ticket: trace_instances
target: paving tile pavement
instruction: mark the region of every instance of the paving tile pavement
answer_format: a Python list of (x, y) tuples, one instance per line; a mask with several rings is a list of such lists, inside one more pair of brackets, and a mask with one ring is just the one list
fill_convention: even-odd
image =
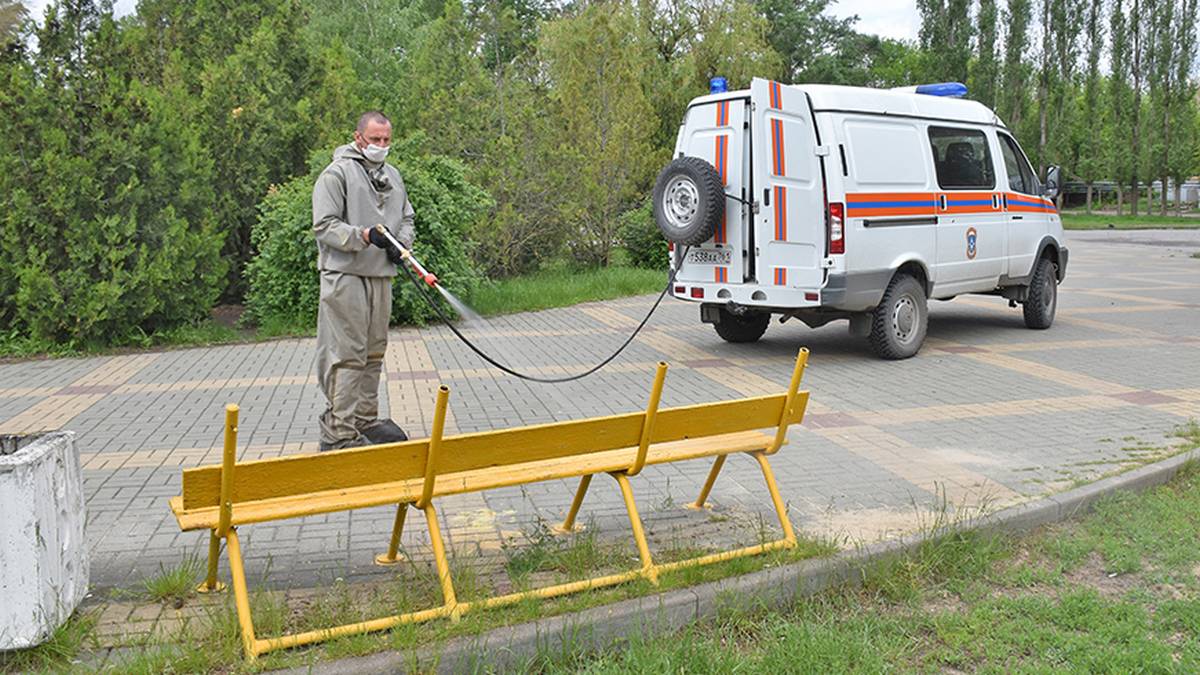
[[(804, 534), (846, 542), (869, 541), (914, 529), (930, 510), (992, 508), (1036, 497), (1152, 456), (1169, 443), (1168, 432), (1200, 414), (1200, 264), (1200, 231), (1161, 233), (1071, 233), (1068, 281), (1061, 287), (1058, 319), (1050, 331), (1025, 330), (1020, 313), (998, 298), (974, 296), (932, 303), (928, 342), (917, 359), (880, 362), (839, 323), (813, 331), (796, 322), (774, 324), (758, 344), (730, 345), (699, 323), (696, 306), (668, 300), (622, 357), (593, 377), (561, 386), (522, 382), (489, 368), (441, 326), (393, 330), (381, 390), (382, 409), (415, 435), (428, 434), (437, 385), (452, 388), (449, 432), (464, 432), (641, 410), (657, 360), (671, 362), (662, 404), (682, 405), (781, 391), (800, 345), (813, 352), (803, 386), (813, 392), (807, 422), (791, 431), (788, 444), (772, 461), (793, 521)], [(127, 586), (204, 548), (203, 534), (178, 532), (165, 500), (178, 493), (181, 469), (219, 460), (224, 403), (241, 405), (240, 458), (250, 459), (316, 451), (316, 416), (324, 406), (312, 369), (314, 340), (290, 339), (264, 343), (92, 358), (0, 363), (0, 433), (26, 433), (59, 428), (77, 431), (84, 474), (95, 587)], [(386, 543), (394, 510), (379, 508), (242, 528), (251, 582), (296, 588), (380, 574), (370, 561)], [(649, 467), (632, 483), (654, 545), (667, 548), (688, 542), (753, 543), (774, 517), (756, 465), (747, 457), (734, 457), (717, 482), (711, 513), (685, 510), (708, 474), (706, 463)], [(545, 374), (576, 373), (610, 353), (638, 322), (654, 298), (645, 296), (496, 318), (470, 330), (481, 346), (515, 367)], [(564, 514), (575, 485), (556, 482), (442, 499), (440, 517), (457, 564), (500, 560)], [(628, 521), (615, 483), (597, 481), (580, 518), (614, 541), (627, 539)], [(402, 543), (415, 561), (429, 559), (427, 535), (415, 515)]]

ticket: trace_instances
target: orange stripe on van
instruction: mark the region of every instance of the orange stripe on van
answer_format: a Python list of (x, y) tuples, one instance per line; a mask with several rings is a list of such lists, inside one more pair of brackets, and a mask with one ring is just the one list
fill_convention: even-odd
[(856, 217), (907, 216), (934, 215), (937, 203), (936, 193), (914, 192), (882, 192), (878, 193), (851, 193), (846, 195), (846, 217)]
[(1028, 213), (1057, 213), (1057, 210), (1052, 201), (1036, 196), (1026, 195), (1017, 193), (1008, 192), (1004, 193), (1007, 203), (1007, 211), (1011, 212)]

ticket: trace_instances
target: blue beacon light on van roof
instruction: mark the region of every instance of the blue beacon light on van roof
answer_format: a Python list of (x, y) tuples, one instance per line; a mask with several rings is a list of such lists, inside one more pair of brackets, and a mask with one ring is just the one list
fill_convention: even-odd
[(957, 98), (962, 98), (966, 96), (968, 91), (964, 84), (956, 82), (945, 82), (920, 85), (916, 87), (915, 92), (919, 94)]
[(724, 93), (728, 91), (727, 79), (723, 77), (714, 77), (710, 79), (710, 94), (715, 94)]

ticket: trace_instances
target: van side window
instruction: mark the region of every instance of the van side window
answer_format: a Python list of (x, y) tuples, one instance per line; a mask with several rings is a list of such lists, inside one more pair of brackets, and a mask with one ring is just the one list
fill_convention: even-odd
[(983, 131), (978, 130), (938, 127), (931, 126), (928, 131), (940, 187), (944, 189), (992, 189), (995, 185), (993, 164), (987, 139)]
[(1032, 171), (1028, 162), (1014, 140), (1005, 134), (998, 134), (1001, 142), (1002, 153), (1009, 181), (1010, 189), (1017, 192), (1033, 195), (1041, 195), (1040, 185)]

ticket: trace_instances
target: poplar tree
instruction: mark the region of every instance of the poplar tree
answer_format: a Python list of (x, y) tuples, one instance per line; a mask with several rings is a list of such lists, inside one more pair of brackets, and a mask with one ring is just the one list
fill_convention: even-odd
[(1001, 95), (998, 99), (998, 105), (1003, 111), (1002, 115), (1011, 130), (1016, 131), (1022, 121), (1028, 83), (1028, 67), (1025, 62), (1029, 41), (1028, 31), (1031, 18), (1031, 7), (1030, 0), (1009, 0), (1006, 15), (1006, 21), (1008, 28), (1005, 39), (1004, 64), (1002, 79)]
[(1101, 90), (1100, 57), (1104, 46), (1103, 17), (1103, 0), (1089, 0), (1086, 22), (1086, 36), (1087, 52), (1083, 94), (1079, 118), (1084, 140), (1077, 171), (1086, 183), (1086, 211), (1090, 214), (1093, 208), (1093, 192), (1095, 182), (1103, 170), (1101, 135), (1107, 116), (1103, 115), (1101, 107)]
[(980, 0), (978, 20), (976, 59), (971, 72), (971, 90), (973, 98), (993, 109), (996, 105), (997, 59), (998, 36), (997, 27), (997, 8), (995, 0)]
[(970, 46), (973, 28), (970, 18), (970, 0), (917, 0), (917, 7), (921, 15), (922, 23), (919, 33), (919, 41), (928, 58), (928, 73), (931, 78), (964, 82), (968, 81), (968, 65), (971, 53)]
[(1124, 198), (1124, 181), (1128, 180), (1132, 169), (1131, 157), (1126, 143), (1132, 118), (1132, 92), (1129, 81), (1132, 46), (1128, 30), (1129, 20), (1125, 13), (1123, 0), (1114, 0), (1110, 16), (1110, 60), (1111, 74), (1109, 78), (1108, 99), (1111, 113), (1110, 124), (1106, 130), (1109, 136), (1106, 143), (1110, 170), (1115, 181), (1117, 193), (1117, 216), (1122, 214)]

